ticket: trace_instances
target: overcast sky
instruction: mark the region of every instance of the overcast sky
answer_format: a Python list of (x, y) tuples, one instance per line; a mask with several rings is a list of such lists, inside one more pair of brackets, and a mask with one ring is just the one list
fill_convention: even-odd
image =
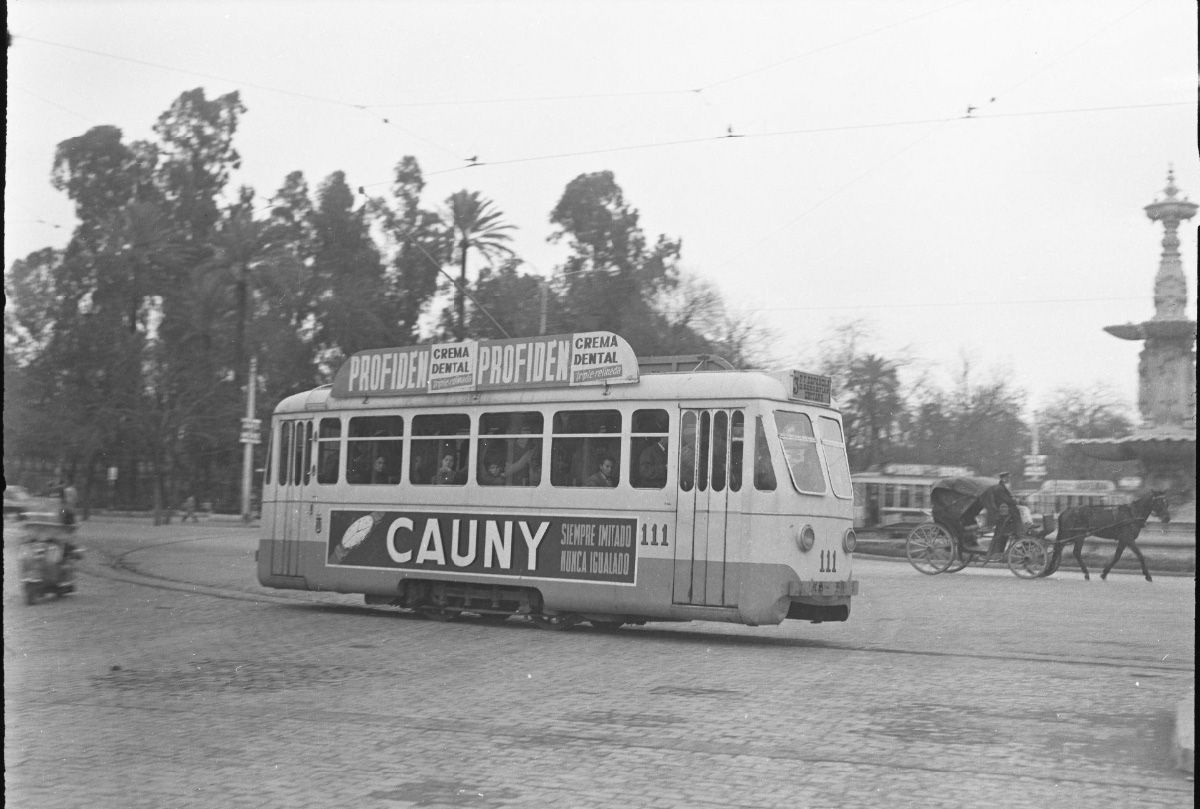
[[(963, 0), (599, 2), (413, 0), (409, 2), (151, 2), (10, 0), (4, 266), (40, 247), (64, 245), (74, 225), (72, 205), (48, 183), (56, 144), (98, 125), (116, 125), (128, 140), (149, 138), (156, 119), (182, 91), (202, 85), (210, 98), (238, 89), (247, 109), (234, 142), (244, 161), (231, 186), (250, 185), (265, 202), (296, 169), (315, 187), (336, 169), (373, 195), (387, 194), (394, 165), (405, 155), (415, 155), (429, 179), (423, 203), (433, 208), (458, 189), (478, 190), (519, 227), (514, 247), (532, 270), (553, 273), (565, 249), (548, 243), (550, 213), (568, 182), (581, 174), (611, 169), (651, 240), (662, 234), (683, 240), (683, 269), (718, 285), (733, 308), (774, 329), (781, 360), (799, 365), (836, 325), (865, 318), (881, 353), (909, 357), (948, 384), (966, 357), (982, 378), (1008, 373), (1037, 406), (1061, 386), (1109, 385), (1130, 404), (1135, 400), (1138, 344), (1108, 336), (1102, 326), (1149, 319), (1163, 231), (1141, 209), (1161, 194), (1171, 164), (1182, 192), (1200, 200), (1196, 136), (1196, 9), (1192, 0)], [(1186, 225), (1182, 250), (1195, 319), (1196, 229)]]

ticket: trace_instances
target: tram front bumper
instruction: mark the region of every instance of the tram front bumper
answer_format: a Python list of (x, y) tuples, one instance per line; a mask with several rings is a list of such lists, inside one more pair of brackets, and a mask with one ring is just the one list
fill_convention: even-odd
[(826, 581), (810, 580), (806, 581), (789, 581), (787, 596), (792, 597), (810, 597), (843, 598), (857, 595), (859, 590), (859, 582), (854, 580)]

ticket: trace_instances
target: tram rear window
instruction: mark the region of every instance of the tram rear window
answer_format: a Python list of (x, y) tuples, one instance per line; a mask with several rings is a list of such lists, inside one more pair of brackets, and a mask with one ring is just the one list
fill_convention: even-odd
[(318, 468), (317, 482), (321, 484), (332, 484), (337, 483), (339, 478), (340, 456), (341, 421), (337, 418), (322, 418), (319, 423), (317, 440), (318, 446), (317, 454)]

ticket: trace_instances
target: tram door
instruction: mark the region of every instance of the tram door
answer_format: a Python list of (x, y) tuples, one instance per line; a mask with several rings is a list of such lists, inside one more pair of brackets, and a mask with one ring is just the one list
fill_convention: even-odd
[(304, 508), (303, 495), (311, 476), (313, 436), (313, 424), (311, 420), (291, 420), (281, 423), (276, 502), (276, 535), (282, 541), (272, 561), (272, 571), (273, 575), (300, 576), (300, 548), (302, 513)]
[(676, 545), (675, 550), (673, 598), (674, 603), (713, 606), (736, 606), (737, 588), (729, 565), (731, 540), (740, 525), (740, 497), (730, 495), (741, 490), (744, 412), (739, 409), (685, 409), (681, 416)]

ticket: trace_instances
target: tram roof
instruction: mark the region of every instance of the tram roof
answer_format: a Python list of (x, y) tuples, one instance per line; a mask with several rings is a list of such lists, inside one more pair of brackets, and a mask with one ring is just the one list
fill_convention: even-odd
[(693, 373), (645, 374), (635, 384), (613, 385), (603, 389), (592, 387), (565, 387), (413, 394), (401, 396), (371, 395), (348, 398), (331, 397), (332, 385), (326, 385), (285, 398), (275, 409), (276, 414), (334, 410), (365, 411), (388, 409), (464, 408), (489, 405), (502, 406), (556, 404), (583, 404), (602, 405), (606, 402), (644, 401), (669, 406), (678, 401), (742, 401), (760, 399), (831, 408), (835, 405), (789, 397), (792, 372), (774, 373), (759, 371), (704, 371)]
[(497, 340), (484, 340), (366, 350), (352, 355), (338, 370), (331, 384), (284, 399), (276, 409), (277, 413), (337, 409), (464, 407), (493, 404), (500, 405), (617, 401), (717, 400), (767, 398), (832, 407), (830, 378), (794, 370), (776, 374), (736, 370), (715, 355), (637, 358), (626, 340), (610, 332), (591, 332)]

